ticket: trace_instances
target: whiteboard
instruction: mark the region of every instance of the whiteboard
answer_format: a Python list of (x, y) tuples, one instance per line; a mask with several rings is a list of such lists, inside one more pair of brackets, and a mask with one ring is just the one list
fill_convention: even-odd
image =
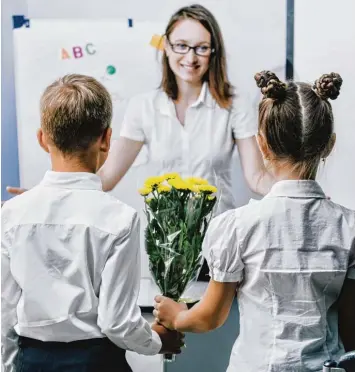
[[(113, 130), (119, 131), (128, 98), (136, 94), (154, 89), (160, 84), (160, 63), (159, 52), (150, 43), (152, 36), (163, 34), (166, 24), (161, 22), (135, 21), (130, 28), (126, 19), (108, 20), (62, 19), (31, 19), (31, 27), (14, 30), (14, 37), (16, 97), (18, 128), (18, 139), (21, 185), (29, 189), (39, 182), (50, 166), (48, 155), (37, 145), (36, 132), (40, 124), (39, 105), (40, 97), (46, 87), (56, 79), (68, 73), (78, 73), (91, 75), (103, 83), (112, 94), (114, 107)], [(274, 17), (264, 17), (263, 12), (254, 15), (254, 7), (227, 1), (228, 13), (214, 1), (210, 9), (214, 12), (221, 26), (226, 45), (229, 75), (239, 94), (252, 101), (255, 112), (260, 98), (260, 92), (256, 87), (253, 77), (255, 73), (263, 69), (273, 69), (282, 78), (285, 74), (286, 16), (284, 8), (275, 3), (265, 5), (262, 1), (258, 6), (268, 11), (274, 10)], [(138, 210), (143, 220), (143, 201), (137, 191), (146, 176), (151, 175), (145, 148), (128, 173), (112, 192), (116, 197)], [(255, 197), (246, 187), (236, 151), (232, 175), (237, 205), (245, 204), (251, 197)], [(142, 277), (149, 277), (148, 261), (142, 243)], [(80, 47), (83, 55), (79, 58), (75, 58), (73, 47)], [(107, 68), (112, 65), (115, 69), (115, 74), (109, 74)], [(70, 58), (63, 58), (63, 49), (69, 54)]]
[[(18, 126), (18, 140), (20, 164), (20, 176), (21, 184), (25, 187), (32, 187), (42, 178), (44, 170), (48, 168), (48, 157), (36, 143), (36, 130), (40, 124), (39, 101), (41, 95), (46, 87), (56, 79), (68, 73), (77, 73), (89, 75), (94, 77), (104, 84), (112, 96), (114, 110), (112, 128), (118, 131), (128, 98), (139, 92), (151, 89), (158, 86), (160, 73), (159, 56), (156, 49), (150, 46), (151, 37), (162, 32), (163, 25), (142, 22), (133, 28), (129, 28), (126, 20), (121, 21), (101, 22), (97, 21), (87, 22), (83, 21), (31, 20), (31, 29), (24, 28), (15, 30), (15, 67), (16, 99)], [(148, 74), (142, 61), (146, 61), (150, 68)]]

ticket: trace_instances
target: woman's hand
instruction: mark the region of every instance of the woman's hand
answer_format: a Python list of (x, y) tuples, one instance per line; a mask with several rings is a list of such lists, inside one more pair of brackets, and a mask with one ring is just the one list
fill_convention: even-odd
[(7, 192), (13, 195), (19, 195), (29, 190), (26, 190), (28, 189), (17, 187), (7, 186), (6, 189)]
[(154, 309), (153, 314), (155, 318), (157, 323), (159, 323), (163, 325), (167, 328), (172, 330), (175, 329), (174, 323), (176, 318), (179, 313), (188, 309), (186, 304), (182, 303), (178, 303), (166, 297), (162, 296), (156, 296), (155, 298)]

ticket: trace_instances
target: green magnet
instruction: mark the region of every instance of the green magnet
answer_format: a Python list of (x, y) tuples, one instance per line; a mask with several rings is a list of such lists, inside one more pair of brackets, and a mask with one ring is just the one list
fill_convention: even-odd
[(110, 65), (108, 66), (107, 66), (106, 70), (109, 75), (112, 75), (116, 73), (116, 68), (114, 66)]

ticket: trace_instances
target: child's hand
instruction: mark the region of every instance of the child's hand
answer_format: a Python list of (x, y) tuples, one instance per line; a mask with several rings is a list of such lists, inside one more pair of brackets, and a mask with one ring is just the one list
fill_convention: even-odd
[(173, 331), (169, 330), (162, 325), (154, 323), (151, 328), (156, 332), (157, 332), (162, 342), (162, 347), (159, 353), (162, 354), (181, 354), (181, 349), (184, 345), (184, 334), (180, 333), (181, 332)]
[(163, 325), (167, 328), (171, 329), (175, 329), (174, 325), (177, 315), (182, 311), (187, 310), (187, 305), (183, 303), (178, 303), (166, 297), (162, 296), (156, 296), (155, 299), (153, 315), (155, 316), (157, 322)]

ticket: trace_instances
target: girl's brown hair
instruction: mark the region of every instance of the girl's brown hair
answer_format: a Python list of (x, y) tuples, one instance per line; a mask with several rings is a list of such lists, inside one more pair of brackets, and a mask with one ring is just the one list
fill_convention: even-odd
[(333, 100), (338, 97), (342, 83), (342, 79), (338, 73), (323, 74), (313, 85), (301, 82), (297, 83), (293, 82), (282, 83), (274, 73), (268, 71), (263, 71), (255, 75), (256, 84), (261, 90), (263, 98), (259, 105), (259, 131), (265, 138), (269, 148), (278, 160), (284, 160), (293, 165), (295, 170), (299, 171), (302, 177), (308, 179), (314, 178), (321, 159), (326, 157), (331, 149), (334, 119), (331, 105), (329, 99)]
[[(226, 55), (224, 43), (220, 28), (215, 18), (210, 11), (200, 5), (191, 5), (180, 9), (172, 16), (165, 30), (165, 37), (168, 39), (177, 22), (184, 19), (190, 19), (198, 21), (211, 35), (211, 46), (214, 51), (210, 57), (209, 68), (202, 80), (208, 82), (210, 91), (212, 95), (220, 107), (225, 108), (230, 108), (233, 95), (233, 88), (228, 79), (226, 61)], [(160, 87), (171, 99), (176, 100), (178, 97), (178, 89), (175, 76), (169, 65), (169, 62), (165, 51), (163, 52), (162, 65), (163, 69), (162, 74), (162, 79)]]

